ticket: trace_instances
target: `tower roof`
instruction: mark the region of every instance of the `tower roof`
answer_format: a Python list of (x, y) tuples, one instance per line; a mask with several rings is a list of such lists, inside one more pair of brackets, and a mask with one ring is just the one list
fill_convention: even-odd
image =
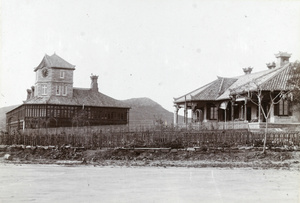
[(75, 65), (73, 65), (63, 59), (54, 53), (52, 56), (50, 56), (46, 54), (45, 55), (42, 60), (40, 64), (33, 70), (36, 71), (41, 68), (45, 67), (52, 68), (56, 68), (73, 69), (73, 70), (75, 69)]

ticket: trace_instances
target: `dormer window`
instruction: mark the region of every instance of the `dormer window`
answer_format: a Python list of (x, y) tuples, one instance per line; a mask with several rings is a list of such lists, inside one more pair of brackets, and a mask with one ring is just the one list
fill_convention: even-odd
[(65, 71), (61, 70), (60, 73), (60, 78), (64, 78), (65, 76)]

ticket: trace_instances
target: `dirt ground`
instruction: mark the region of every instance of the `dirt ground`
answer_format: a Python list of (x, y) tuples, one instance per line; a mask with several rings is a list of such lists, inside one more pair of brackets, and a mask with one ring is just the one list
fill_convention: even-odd
[(104, 149), (86, 150), (83, 148), (73, 148), (69, 146), (60, 147), (60, 148), (52, 146), (42, 147), (20, 146), (0, 146), (0, 163), (47, 164), (79, 165), (110, 166), (142, 166), (165, 167), (190, 167), (201, 168), (210, 167), (233, 168), (275, 169), (288, 169), (300, 171), (300, 151), (295, 150), (279, 149), (281, 148), (267, 150), (265, 154), (262, 153), (262, 149), (253, 147), (227, 148), (228, 149), (220, 148), (216, 149), (200, 148), (175, 149), (165, 148), (144, 148), (126, 149), (122, 148), (110, 149)]
[(299, 178), (300, 172), (291, 170), (263, 169), (252, 169), (240, 168), (236, 169), (216, 168), (154, 167), (122, 167), (82, 165), (70, 166), (47, 164), (2, 164), (0, 166), (0, 202), (96, 202), (173, 202), (222, 202), (226, 203), (251, 202), (274, 202), (278, 203), (295, 202), (299, 202), (299, 189), (300, 185)]

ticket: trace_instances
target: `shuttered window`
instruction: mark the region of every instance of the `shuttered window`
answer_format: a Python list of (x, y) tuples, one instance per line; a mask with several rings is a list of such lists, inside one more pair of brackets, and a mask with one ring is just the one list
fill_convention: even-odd
[(218, 115), (217, 107), (215, 106), (211, 106), (210, 109), (210, 117), (208, 117), (212, 120), (216, 120)]
[(287, 100), (281, 100), (278, 104), (278, 115), (281, 116), (288, 116), (289, 114), (289, 104)]

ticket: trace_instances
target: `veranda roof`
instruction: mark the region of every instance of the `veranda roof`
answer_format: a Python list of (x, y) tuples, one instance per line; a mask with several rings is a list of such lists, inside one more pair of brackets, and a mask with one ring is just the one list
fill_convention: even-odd
[(189, 93), (178, 98), (176, 98), (174, 99), (176, 103), (185, 102), (185, 100), (189, 101), (214, 100), (218, 99), (218, 97), (224, 93), (233, 83), (237, 81), (237, 79), (235, 78), (230, 78), (218, 77), (218, 79), (208, 84)]

